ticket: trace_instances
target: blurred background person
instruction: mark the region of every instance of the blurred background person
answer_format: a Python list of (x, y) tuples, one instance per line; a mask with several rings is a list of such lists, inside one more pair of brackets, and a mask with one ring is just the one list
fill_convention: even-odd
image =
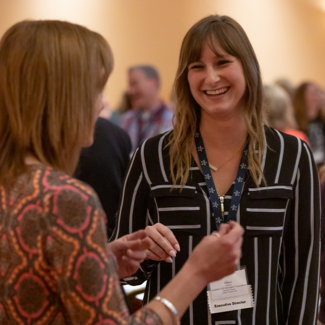
[(107, 235), (110, 237), (115, 226), (115, 215), (118, 209), (119, 199), (125, 173), (128, 164), (131, 151), (131, 142), (127, 133), (119, 127), (106, 119), (99, 117), (95, 125), (94, 140), (93, 144), (89, 147), (82, 149), (78, 165), (75, 172), (74, 176), (78, 179), (88, 184), (94, 189), (98, 196), (107, 217)]
[(290, 100), (291, 102), (294, 94), (295, 88), (291, 81), (289, 79), (285, 78), (277, 78), (274, 83), (281, 88), (289, 95)]
[(126, 92), (125, 91), (122, 95), (119, 105), (116, 110), (112, 111), (109, 119), (110, 119), (111, 122), (118, 125), (120, 124), (120, 116), (124, 114), (133, 108), (129, 94)]
[(325, 121), (323, 109), (324, 105), (324, 99), (322, 91), (317, 85), (311, 82), (304, 82), (296, 89), (293, 100), (293, 105), (299, 130), (306, 133), (310, 143), (316, 165), (319, 167), (324, 163), (325, 157)]
[(267, 109), (267, 113), (269, 125), (274, 128), (285, 133), (293, 135), (301, 139), (309, 144), (306, 134), (298, 130), (297, 129), (297, 123), (295, 119), (294, 113), (290, 97), (283, 89), (276, 85), (264, 85), (263, 90), (265, 98)]
[(171, 108), (164, 103), (159, 94), (160, 88), (160, 78), (157, 70), (153, 67), (149, 65), (138, 65), (128, 68), (128, 92), (133, 109), (120, 116), (120, 126), (127, 131), (131, 139), (133, 152), (144, 140), (164, 132), (172, 128), (172, 124), (173, 112)]

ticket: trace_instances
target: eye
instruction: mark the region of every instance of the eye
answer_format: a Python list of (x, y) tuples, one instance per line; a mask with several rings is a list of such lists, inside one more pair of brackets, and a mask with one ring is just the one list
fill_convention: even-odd
[(201, 69), (203, 66), (199, 64), (194, 64), (192, 65), (191, 65), (187, 68), (190, 70)]
[(218, 63), (218, 65), (225, 65), (231, 62), (227, 60), (220, 60)]

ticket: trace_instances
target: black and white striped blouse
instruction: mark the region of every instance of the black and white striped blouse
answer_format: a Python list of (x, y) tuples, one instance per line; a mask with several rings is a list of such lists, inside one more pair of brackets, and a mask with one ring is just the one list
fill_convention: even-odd
[[(239, 267), (246, 266), (249, 283), (252, 287), (255, 304), (254, 308), (211, 315), (208, 308), (206, 289), (201, 293), (189, 308), (182, 319), (182, 324), (195, 325), (207, 324), (216, 325), (227, 324), (250, 325), (316, 325), (319, 276), (320, 205), (318, 177), (309, 147), (298, 138), (270, 129), (266, 128), (267, 148), (263, 155), (262, 165), (267, 185), (262, 184), (257, 188), (249, 174), (246, 179), (236, 220), (245, 228), (242, 256)], [(145, 297), (145, 304), (151, 299), (166, 285), (182, 266), (202, 237), (213, 232), (215, 226), (204, 177), (193, 159), (190, 177), (182, 192), (175, 190), (171, 191), (172, 184), (169, 165), (169, 153), (166, 147), (169, 132), (150, 139), (137, 149), (130, 163), (123, 190), (113, 239), (146, 227), (146, 225), (160, 222), (172, 229), (180, 244), (181, 249), (173, 263), (146, 261), (136, 275), (125, 280), (130, 284), (137, 285), (148, 279)], [(233, 187), (226, 193), (225, 210), (228, 211)]]

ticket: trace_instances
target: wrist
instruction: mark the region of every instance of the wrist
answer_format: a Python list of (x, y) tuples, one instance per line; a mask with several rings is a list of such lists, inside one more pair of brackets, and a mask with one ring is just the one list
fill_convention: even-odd
[(194, 263), (190, 263), (190, 261), (189, 261), (184, 264), (184, 265), (180, 271), (188, 281), (188, 283), (195, 283), (202, 290), (205, 288), (208, 283), (208, 282), (203, 273), (198, 266)]

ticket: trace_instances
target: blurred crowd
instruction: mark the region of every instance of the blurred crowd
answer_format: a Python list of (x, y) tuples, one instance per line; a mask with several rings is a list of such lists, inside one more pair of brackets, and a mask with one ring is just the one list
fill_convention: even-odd
[[(325, 163), (325, 91), (320, 85), (311, 81), (306, 81), (296, 86), (287, 79), (281, 77), (272, 84), (264, 84), (264, 96), (266, 108), (268, 125), (282, 132), (298, 137), (303, 140), (311, 147), (318, 169)], [(106, 106), (99, 116), (111, 121), (126, 131), (132, 140), (132, 151), (145, 140), (153, 136), (164, 132), (172, 127), (173, 108), (175, 104), (175, 97), (172, 91), (169, 102), (167, 106), (159, 95), (160, 79), (158, 71), (152, 66), (146, 65), (141, 65), (128, 68), (128, 86), (121, 98), (120, 103), (115, 110), (106, 102)]]

